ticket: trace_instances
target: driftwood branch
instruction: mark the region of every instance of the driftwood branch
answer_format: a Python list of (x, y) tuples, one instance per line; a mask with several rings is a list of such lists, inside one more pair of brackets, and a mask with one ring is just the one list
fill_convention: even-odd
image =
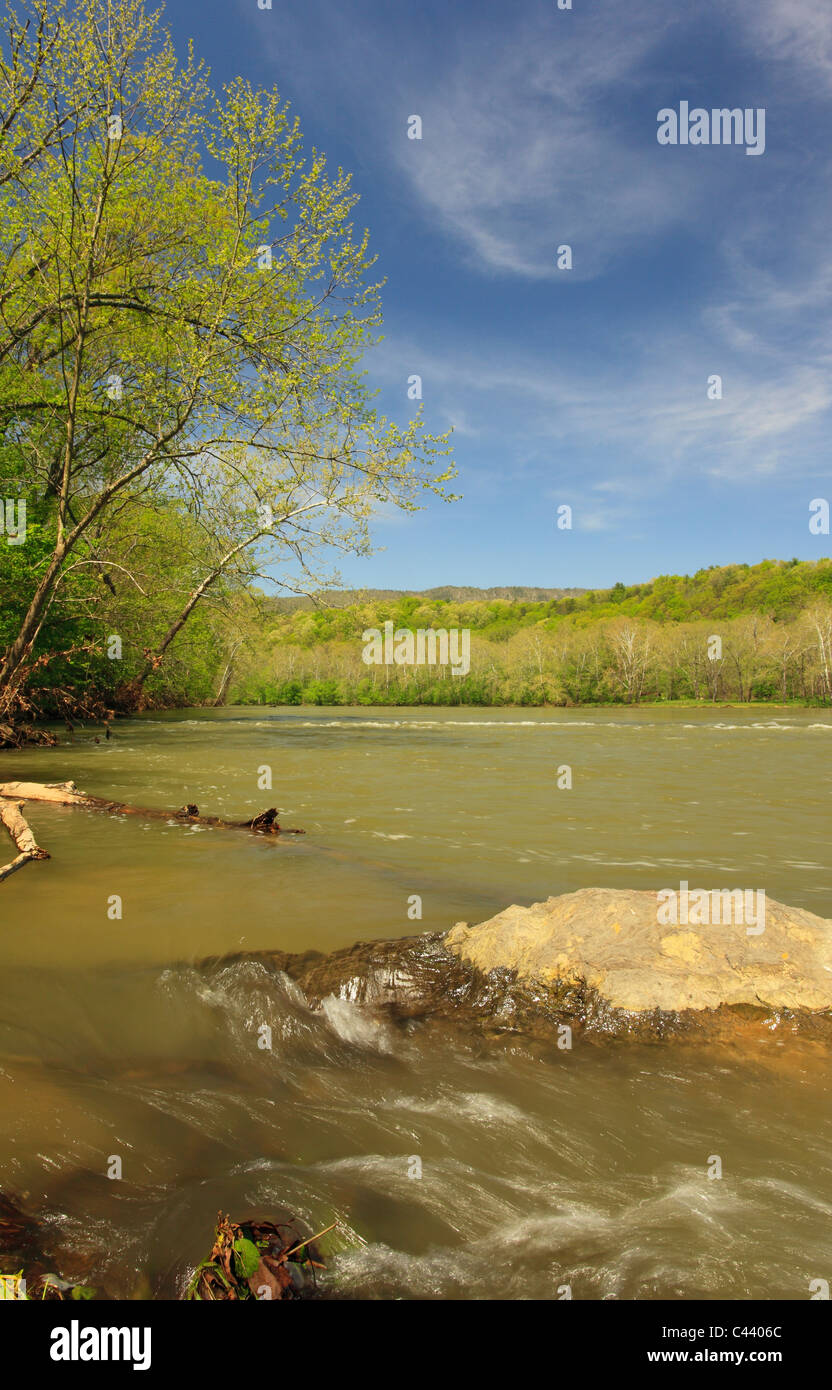
[(0, 883), (9, 877), (25, 864), (30, 861), (31, 856), (23, 854), (19, 854), (16, 858), (0, 868)]
[(173, 820), (186, 824), (196, 824), (222, 828), (244, 828), (256, 833), (273, 835), (306, 833), (298, 829), (284, 829), (278, 822), (279, 811), (275, 808), (269, 808), (248, 821), (232, 821), (217, 817), (202, 815), (196, 805), (188, 804), (176, 812), (131, 806), (121, 802), (87, 796), (78, 792), (74, 782), (48, 784), (15, 782), (0, 783), (0, 797), (46, 802), (113, 814), (134, 815), (151, 819)]
[(49, 853), (38, 845), (31, 830), (22, 814), (23, 800), (12, 800), (0, 803), (0, 818), (14, 841), (19, 852), (16, 858), (8, 864), (0, 868), (0, 883), (31, 860), (41, 860), (50, 858)]

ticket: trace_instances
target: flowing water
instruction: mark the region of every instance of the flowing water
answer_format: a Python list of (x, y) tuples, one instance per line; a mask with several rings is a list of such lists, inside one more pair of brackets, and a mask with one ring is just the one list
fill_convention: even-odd
[[(827, 711), (671, 710), (490, 711), (248, 708), (155, 715), (117, 723), (109, 744), (82, 730), (61, 746), (0, 756), (0, 780), (75, 780), (84, 791), (138, 805), (174, 808), (195, 801), (205, 813), (243, 819), (274, 803), (306, 836), (280, 839), (31, 804), (26, 815), (52, 860), (29, 865), (0, 887), (0, 1189), (22, 1195), (89, 1278), (116, 1296), (177, 1296), (189, 1268), (208, 1252), (216, 1211), (272, 1218), (291, 1211), (317, 1230), (334, 1222), (322, 1287), (334, 1295), (390, 1297), (562, 1297), (568, 1284), (574, 1298), (809, 1298), (812, 1279), (832, 1279), (832, 1067), (827, 1053), (774, 1036), (764, 1056), (689, 1047), (581, 1044), (567, 1052), (511, 1035), (501, 1040), (381, 1024), (342, 999), (311, 1011), (299, 989), (252, 958), (204, 969), (202, 958), (256, 950), (327, 950), (365, 939), (432, 931), (583, 886), (764, 888), (769, 896), (832, 917), (829, 817), (832, 717)], [(571, 767), (572, 789), (557, 788), (562, 767)], [(122, 1179), (107, 1178), (114, 1155), (122, 1160)]]

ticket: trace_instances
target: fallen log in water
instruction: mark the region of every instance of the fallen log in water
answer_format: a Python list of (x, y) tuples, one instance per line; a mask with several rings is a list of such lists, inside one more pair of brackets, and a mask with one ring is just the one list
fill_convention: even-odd
[[(21, 782), (0, 783), (0, 798), (16, 798), (20, 804), (24, 799), (83, 808), (88, 810), (158, 819), (223, 828), (245, 828), (255, 833), (272, 835), (287, 834), (304, 834), (304, 830), (281, 827), (278, 821), (279, 811), (272, 807), (245, 821), (233, 821), (218, 817), (202, 815), (196, 805), (188, 804), (174, 812), (153, 808), (139, 808), (117, 801), (88, 796), (78, 792), (74, 782), (46, 784)], [(36, 857), (49, 857), (40, 852)]]
[(53, 733), (42, 729), (37, 729), (27, 725), (13, 726), (0, 720), (0, 748), (21, 748), (27, 745), (53, 746), (57, 743), (57, 739)]
[(49, 853), (38, 845), (31, 830), (22, 814), (23, 800), (0, 802), (0, 818), (17, 846), (18, 856), (8, 864), (0, 868), (0, 883), (31, 860), (41, 860), (50, 858)]

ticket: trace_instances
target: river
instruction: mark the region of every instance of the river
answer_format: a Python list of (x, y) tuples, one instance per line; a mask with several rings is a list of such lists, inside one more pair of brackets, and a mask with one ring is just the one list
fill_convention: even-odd
[[(0, 755), (0, 780), (75, 780), (80, 790), (138, 805), (176, 808), (195, 801), (203, 812), (243, 819), (273, 804), (307, 835), (280, 839), (32, 804), (26, 815), (52, 860), (27, 866), (0, 887), (0, 1189), (19, 1193), (74, 1252), (83, 1275), (117, 1297), (177, 1297), (189, 1268), (209, 1252), (214, 1217), (295, 1213), (316, 1230), (335, 1222), (322, 1287), (333, 1296), (480, 1298), (808, 1298), (811, 1280), (832, 1278), (832, 1066), (825, 1052), (775, 1037), (766, 1056), (616, 1042), (558, 1051), (511, 1034), (500, 1040), (395, 1030), (334, 999), (312, 1013), (297, 989), (252, 959), (205, 972), (202, 958), (248, 951), (330, 949), (363, 939), (433, 931), (580, 887), (754, 886), (783, 901), (832, 917), (829, 818), (832, 716), (825, 710), (637, 709), (555, 711), (299, 708), (178, 711), (116, 722), (111, 742), (82, 729), (56, 747)], [(121, 1180), (106, 1177), (113, 1155), (121, 1159)]]

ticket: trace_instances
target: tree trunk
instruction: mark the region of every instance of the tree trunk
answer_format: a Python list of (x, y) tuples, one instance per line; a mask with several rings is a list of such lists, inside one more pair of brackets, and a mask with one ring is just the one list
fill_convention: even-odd
[(14, 677), (28, 655), (37, 637), (65, 556), (65, 549), (62, 544), (55, 551), (48, 567), (34, 595), (15, 639), (5, 651), (0, 669), (0, 708), (7, 693), (11, 691)]
[(229, 659), (222, 677), (216, 697), (213, 703), (215, 707), (220, 707), (224, 704), (226, 695), (229, 687), (232, 675), (234, 659), (237, 651), (242, 643), (242, 639), (240, 639), (233, 648), (230, 654)]
[(15, 860), (0, 868), (0, 883), (31, 860), (42, 860), (50, 858), (49, 854), (38, 845), (31, 830), (22, 814), (23, 801), (0, 802), (0, 818), (14, 841), (19, 852)]
[(260, 529), (237, 544), (228, 552), (205, 579), (194, 590), (178, 617), (170, 626), (155, 653), (149, 655), (142, 671), (129, 684), (127, 688), (138, 704), (144, 683), (149, 676), (159, 668), (166, 651), (184, 625), (200, 600), (208, 590), (225, 571), (235, 557), (262, 536), (264, 532)]

